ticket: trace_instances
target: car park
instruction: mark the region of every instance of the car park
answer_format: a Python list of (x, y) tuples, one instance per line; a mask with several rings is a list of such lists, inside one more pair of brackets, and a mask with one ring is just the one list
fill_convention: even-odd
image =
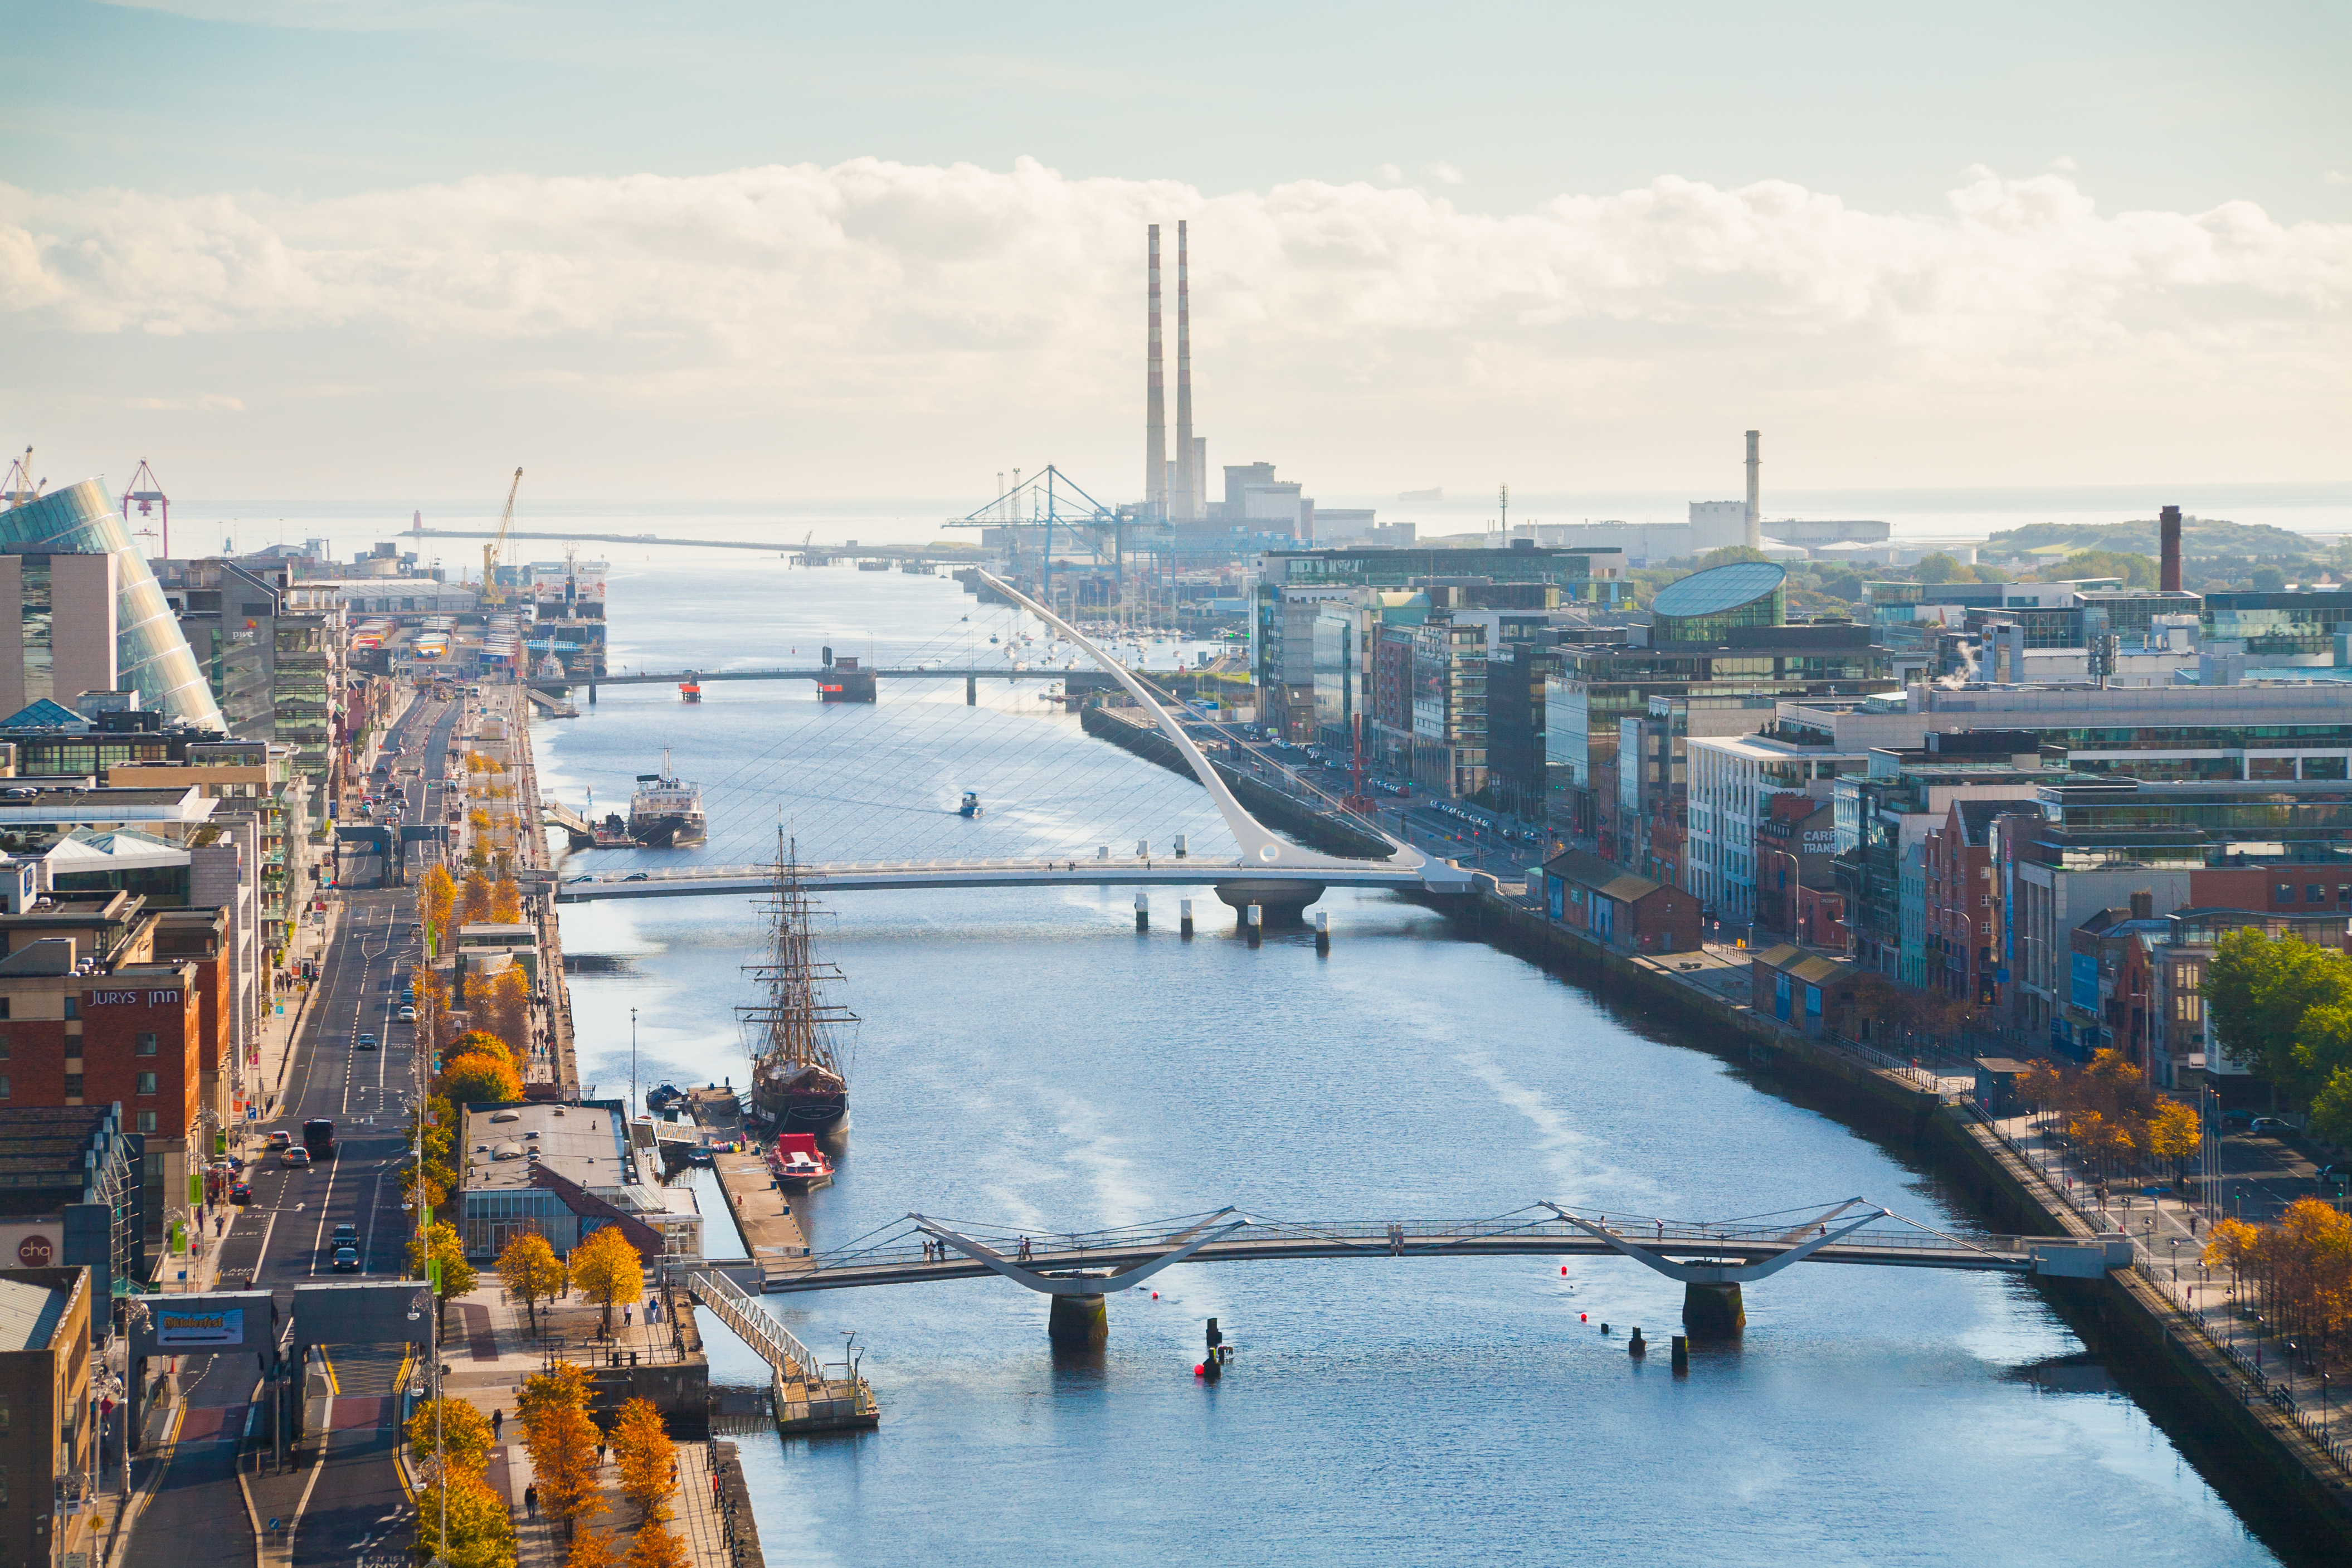
[(299, 1146), (286, 1148), (281, 1157), (281, 1164), (290, 1168), (308, 1167), (312, 1162), (309, 1151)]

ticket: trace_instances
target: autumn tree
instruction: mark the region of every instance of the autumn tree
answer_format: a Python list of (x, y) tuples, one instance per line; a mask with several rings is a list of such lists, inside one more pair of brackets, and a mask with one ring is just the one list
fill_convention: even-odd
[(500, 923), (521, 923), (523, 919), (519, 888), (510, 877), (502, 877), (493, 884), (489, 907), (489, 920)]
[[(461, 889), (461, 924), (482, 923), (489, 918), (493, 886), (489, 879), (478, 870), (467, 876)], [(485, 815), (478, 811), (474, 815), (478, 819), (477, 827), (488, 827), (488, 820)]]
[(595, 1452), (602, 1437), (586, 1410), (588, 1382), (584, 1371), (572, 1363), (558, 1360), (549, 1372), (528, 1378), (520, 1392), (518, 1406), (543, 1510), (572, 1530), (578, 1520), (605, 1507), (598, 1493)]
[(522, 1099), (522, 1083), (511, 1062), (487, 1054), (468, 1053), (446, 1060), (443, 1070), (436, 1081), (436, 1091), (458, 1104), (504, 1103)]
[(497, 1270), (509, 1293), (525, 1303), (534, 1336), (538, 1333), (537, 1308), (540, 1301), (554, 1300), (569, 1283), (570, 1272), (564, 1261), (557, 1258), (544, 1237), (534, 1231), (517, 1236), (508, 1246), (497, 1262)]
[(415, 1278), (429, 1278), (427, 1261), (437, 1267), (438, 1279), (435, 1290), (436, 1304), (436, 1343), (446, 1324), (446, 1304), (451, 1298), (469, 1293), (477, 1285), (477, 1272), (465, 1258), (462, 1241), (454, 1226), (444, 1221), (433, 1221), (425, 1238), (411, 1237), (408, 1247), (408, 1273)]
[(2176, 1182), (2179, 1179), (2184, 1163), (2198, 1152), (2204, 1133), (2200, 1119), (2189, 1106), (2174, 1100), (2159, 1104), (2146, 1123), (2144, 1141), (2148, 1154), (2172, 1162)]
[(610, 1436), (619, 1470), (622, 1492), (637, 1509), (640, 1527), (656, 1525), (670, 1517), (667, 1500), (675, 1489), (675, 1447), (667, 1435), (658, 1411), (647, 1400), (637, 1398), (627, 1401), (615, 1416)]
[(444, 1458), (451, 1470), (478, 1473), (485, 1468), (494, 1436), (488, 1422), (471, 1403), (444, 1397), (420, 1405), (405, 1428), (413, 1457), (420, 1462)]
[(609, 1538), (593, 1530), (580, 1531), (574, 1538), (564, 1562), (564, 1568), (623, 1568), (623, 1557), (614, 1549)]
[(644, 1288), (644, 1264), (636, 1249), (616, 1226), (607, 1226), (593, 1233), (572, 1252), (570, 1261), (573, 1283), (589, 1300), (602, 1306), (602, 1331), (609, 1335), (614, 1303), (635, 1300)]
[(488, 983), (486, 1000), (481, 1010), (489, 1031), (508, 1045), (518, 1062), (527, 1058), (530, 1044), (530, 1001), (528, 973), (519, 965), (510, 965)]
[[(418, 1497), (415, 1550), (421, 1561), (444, 1560), (454, 1568), (514, 1568), (516, 1562), (514, 1529), (509, 1507), (479, 1474), (451, 1470), (436, 1478)], [(446, 1516), (447, 1529), (445, 1540), (441, 1525)]]
[(664, 1524), (655, 1523), (641, 1528), (635, 1536), (625, 1561), (626, 1568), (691, 1568), (691, 1560), (681, 1539)]
[[(438, 1209), (457, 1185), (457, 1176), (453, 1159), (457, 1129), (456, 1110), (446, 1099), (431, 1097), (412, 1116), (409, 1131), (413, 1147), (422, 1145), (421, 1178), (425, 1188), (424, 1199), (428, 1210)], [(402, 1162), (400, 1180), (412, 1203), (416, 1202), (421, 1162), (412, 1157)]]
[(417, 902), (420, 922), (424, 925), (435, 952), (444, 945), (450, 917), (456, 904), (457, 889), (455, 882), (445, 867), (436, 864), (420, 879), (417, 888)]

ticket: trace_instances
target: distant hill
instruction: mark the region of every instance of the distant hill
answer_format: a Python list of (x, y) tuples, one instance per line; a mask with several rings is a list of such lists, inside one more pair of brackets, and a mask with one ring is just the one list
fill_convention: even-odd
[[(2058, 546), (2069, 551), (2097, 550), (2137, 552), (2154, 557), (2159, 553), (2158, 522), (2151, 519), (2108, 524), (2034, 524), (1993, 534), (1980, 550), (1981, 558), (1996, 561)], [(2299, 561), (2316, 553), (2315, 543), (2301, 534), (2267, 525), (2244, 525), (2226, 521), (2186, 517), (2183, 521), (2183, 556), (2189, 559), (2240, 558)]]

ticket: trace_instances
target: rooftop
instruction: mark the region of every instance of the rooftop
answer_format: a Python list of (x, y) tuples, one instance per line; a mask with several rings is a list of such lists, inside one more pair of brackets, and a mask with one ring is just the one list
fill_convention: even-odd
[(0, 1352), (48, 1350), (52, 1338), (64, 1321), (72, 1302), (71, 1289), (47, 1286), (23, 1279), (0, 1278)]
[(1674, 583), (1659, 592), (1652, 605), (1653, 614), (1671, 617), (1686, 617), (1714, 614), (1748, 604), (1771, 593), (1787, 580), (1787, 569), (1774, 562), (1738, 562), (1698, 573)]
[(530, 1103), (479, 1104), (465, 1106), (464, 1165), (460, 1185), (468, 1190), (522, 1189), (531, 1186), (530, 1167), (540, 1163), (587, 1189), (612, 1189), (634, 1184), (634, 1163), (624, 1155), (624, 1110), (618, 1100), (564, 1104)]

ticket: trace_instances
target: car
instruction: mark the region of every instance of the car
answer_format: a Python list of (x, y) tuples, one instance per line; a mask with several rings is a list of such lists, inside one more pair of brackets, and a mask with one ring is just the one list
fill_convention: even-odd
[(642, 881), (649, 879), (649, 873), (640, 871), (629, 874), (621, 879), (625, 881)]
[(583, 874), (566, 879), (567, 885), (576, 885), (593, 882), (595, 879), (593, 874)]
[(2264, 1116), (2255, 1118), (2249, 1125), (2248, 1130), (2251, 1133), (2273, 1136), (2291, 1135), (2296, 1131), (2292, 1124), (2280, 1118)]
[(2256, 1113), (2246, 1108), (2233, 1108), (2223, 1111), (2221, 1119), (2225, 1124), (2240, 1124), (2248, 1123), (2253, 1121)]
[(268, 1150), (281, 1152), (292, 1146), (292, 1135), (290, 1131), (280, 1129), (269, 1131), (267, 1135), (266, 1145)]
[(299, 1146), (286, 1148), (281, 1156), (281, 1163), (285, 1167), (295, 1168), (308, 1167), (312, 1162), (309, 1150)]
[(414, 1023), (416, 1018), (416, 1009), (412, 1005), (404, 1005), (398, 1010), (397, 1016), (400, 1021), (407, 1023)]
[(333, 1254), (331, 1268), (335, 1272), (359, 1272), (362, 1266), (356, 1247), (348, 1246), (337, 1248)]
[(377, 1037), (374, 1034), (362, 1032), (357, 1037), (356, 1048), (362, 1051), (377, 1050), (379, 1044)]
[(249, 1205), (253, 1200), (252, 1189), (248, 1182), (239, 1181), (233, 1185), (230, 1194), (231, 1203), (240, 1205)]
[(353, 1222), (343, 1222), (336, 1225), (333, 1229), (330, 1245), (334, 1247), (356, 1247), (359, 1239), (357, 1226)]

